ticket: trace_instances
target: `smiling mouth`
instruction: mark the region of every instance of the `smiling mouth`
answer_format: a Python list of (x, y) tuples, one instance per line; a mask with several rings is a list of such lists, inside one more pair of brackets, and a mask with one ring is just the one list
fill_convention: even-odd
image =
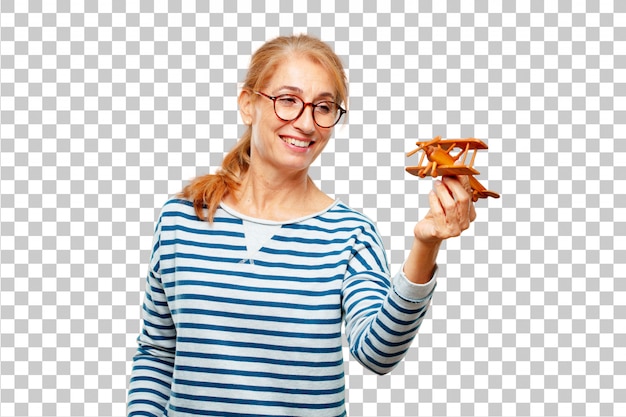
[(284, 142), (300, 148), (307, 148), (316, 142), (312, 141), (303, 141), (290, 137), (281, 137), (281, 138)]

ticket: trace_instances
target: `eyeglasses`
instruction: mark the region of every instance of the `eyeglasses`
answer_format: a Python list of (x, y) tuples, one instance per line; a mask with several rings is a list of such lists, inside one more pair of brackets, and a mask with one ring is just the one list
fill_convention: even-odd
[(328, 128), (335, 126), (347, 111), (333, 101), (322, 101), (315, 103), (306, 103), (298, 96), (288, 94), (284, 94), (277, 96), (270, 96), (264, 93), (255, 90), (254, 93), (270, 99), (274, 102), (274, 110), (277, 117), (284, 121), (292, 121), (298, 119), (302, 114), (306, 106), (311, 105), (313, 120), (319, 127)]

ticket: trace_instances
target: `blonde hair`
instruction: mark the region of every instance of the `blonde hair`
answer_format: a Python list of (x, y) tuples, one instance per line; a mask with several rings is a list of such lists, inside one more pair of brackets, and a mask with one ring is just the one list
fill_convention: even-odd
[[(278, 66), (290, 57), (297, 55), (306, 57), (325, 68), (331, 76), (337, 91), (335, 93), (336, 101), (346, 106), (348, 95), (347, 81), (341, 60), (327, 44), (316, 38), (304, 34), (300, 35), (281, 36), (265, 43), (253, 54), (248, 72), (242, 90), (255, 91), (262, 87), (268, 82)], [(242, 176), (248, 171), (250, 163), (251, 127), (249, 126), (234, 148), (226, 155), (220, 168), (213, 174), (209, 174), (197, 177), (184, 187), (179, 196), (192, 201), (197, 216), (201, 219), (212, 222), (216, 211), (221, 201), (225, 195), (237, 189), (241, 183)]]

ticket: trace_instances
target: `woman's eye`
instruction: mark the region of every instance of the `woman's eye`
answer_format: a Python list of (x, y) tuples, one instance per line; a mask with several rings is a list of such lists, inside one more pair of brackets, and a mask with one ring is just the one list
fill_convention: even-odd
[(277, 101), (280, 105), (287, 106), (292, 106), (296, 104), (297, 104), (298, 100), (296, 98), (288, 96), (277, 97)]
[(332, 112), (332, 107), (333, 109), (332, 103), (330, 103), (322, 102), (315, 105), (317, 111), (322, 114), (327, 114)]

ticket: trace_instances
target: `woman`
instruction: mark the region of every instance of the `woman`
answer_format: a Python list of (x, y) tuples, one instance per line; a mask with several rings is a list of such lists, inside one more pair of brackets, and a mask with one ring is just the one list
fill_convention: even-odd
[(345, 416), (343, 358), (340, 339), (343, 322), (351, 354), (368, 369), (380, 374), (388, 372), (404, 357), (426, 313), (435, 284), (436, 258), (441, 241), (465, 230), (476, 215), (465, 185), (452, 177), (436, 182), (430, 195), (430, 213), (414, 227), (414, 244), (400, 272), (391, 277), (380, 236), (371, 220), (321, 192), (309, 178), (308, 170), (330, 139), (333, 126), (342, 118), (347, 100), (347, 84), (340, 60), (326, 44), (307, 35), (282, 37), (269, 41), (255, 53), (239, 98), (240, 114), (248, 129), (216, 174), (199, 177), (163, 207), (156, 229), (144, 304), (144, 323), (130, 381), (128, 404), (128, 416), (236, 415), (241, 416)]

